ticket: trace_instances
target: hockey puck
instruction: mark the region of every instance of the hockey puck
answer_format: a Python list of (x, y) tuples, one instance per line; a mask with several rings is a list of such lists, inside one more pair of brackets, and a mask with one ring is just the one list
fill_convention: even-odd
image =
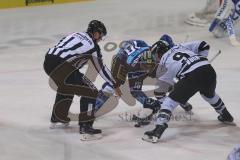
[(142, 126), (138, 123), (133, 126), (137, 128), (141, 127)]

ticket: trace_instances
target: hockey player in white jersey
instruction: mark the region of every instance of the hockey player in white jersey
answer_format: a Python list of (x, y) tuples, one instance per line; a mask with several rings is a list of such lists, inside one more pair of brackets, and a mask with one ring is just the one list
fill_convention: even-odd
[[(143, 140), (152, 142), (154, 143), (158, 141), (164, 131), (168, 126), (169, 121), (173, 111), (179, 103), (186, 103), (195, 93), (200, 92), (202, 98), (208, 102), (219, 115), (218, 120), (222, 122), (233, 122), (233, 118), (225, 106), (222, 100), (215, 91), (216, 85), (216, 74), (212, 66), (208, 61), (207, 57), (210, 46), (206, 42), (202, 41), (191, 42), (177, 45), (170, 47), (168, 42), (160, 40), (161, 41), (156, 42), (154, 52), (157, 52), (160, 56), (160, 62), (157, 71), (159, 82), (159, 86), (162, 90), (163, 94), (170, 86), (174, 85), (171, 93), (164, 99), (159, 112), (155, 123), (156, 125), (155, 129), (144, 133)], [(178, 78), (179, 80), (175, 85), (174, 83), (174, 78)]]
[(74, 96), (75, 95), (81, 96), (80, 101), (80, 111), (79, 118), (80, 134), (84, 134), (93, 135), (101, 133), (101, 130), (92, 128), (95, 117), (95, 103), (98, 91), (92, 82), (79, 71), (88, 61), (91, 61), (100, 75), (102, 76), (104, 80), (113, 86), (116, 94), (121, 96), (121, 91), (116, 87), (116, 83), (107, 67), (103, 65), (102, 56), (98, 42), (101, 41), (102, 37), (106, 35), (107, 31), (103, 23), (97, 20), (92, 20), (89, 24), (86, 32), (73, 33), (61, 39), (59, 43), (53, 47), (49, 49), (45, 57), (44, 66), (45, 71), (55, 83), (57, 86), (57, 93), (54, 106), (52, 112), (51, 121), (54, 126), (58, 123), (68, 125), (70, 120), (68, 117), (68, 112)]

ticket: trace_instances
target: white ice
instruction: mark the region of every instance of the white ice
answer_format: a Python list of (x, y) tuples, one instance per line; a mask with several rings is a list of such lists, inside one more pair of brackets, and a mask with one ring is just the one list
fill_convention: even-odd
[[(204, 6), (205, 1), (193, 0), (180, 0), (176, 1), (162, 0), (99, 0), (88, 2), (15, 9), (0, 10), (0, 160), (51, 160), (91, 160), (95, 159), (102, 160), (155, 160), (159, 159), (208, 160), (219, 160), (225, 159), (234, 146), (240, 143), (240, 116), (239, 100), (240, 92), (240, 49), (232, 47), (227, 39), (216, 39), (204, 28), (193, 27), (184, 23), (184, 17)], [(108, 28), (108, 38), (100, 44), (102, 48), (108, 41), (117, 43), (127, 39), (143, 39), (150, 44), (155, 41), (164, 33), (172, 34), (176, 42), (182, 42), (189, 36), (188, 40), (206, 40), (212, 45), (210, 58), (220, 49), (222, 53), (213, 63), (218, 75), (217, 93), (221, 96), (229, 110), (234, 115), (236, 126), (230, 126), (224, 125), (217, 121), (217, 113), (196, 94), (190, 101), (193, 105), (194, 114), (190, 121), (176, 120), (170, 122), (169, 127), (163, 135), (161, 141), (157, 144), (146, 143), (140, 139), (146, 130), (153, 129), (153, 125), (142, 128), (133, 128), (134, 124), (120, 119), (117, 114), (140, 107), (138, 103), (134, 106), (129, 106), (121, 100), (116, 109), (97, 121), (95, 126), (102, 129), (104, 137), (99, 141), (83, 142), (79, 140), (77, 121), (72, 123), (69, 129), (49, 130), (49, 120), (53, 103), (54, 103), (55, 93), (48, 85), (48, 78), (42, 68), (45, 52), (58, 41), (60, 37), (68, 33), (78, 31), (85, 31), (88, 22), (93, 19), (101, 19)], [(102, 49), (105, 63), (110, 67), (111, 57), (117, 50), (106, 52)], [(71, 108), (72, 112), (78, 112), (79, 106), (77, 96)], [(97, 87), (101, 86), (103, 81), (98, 77)], [(180, 107), (175, 114), (182, 114)]]

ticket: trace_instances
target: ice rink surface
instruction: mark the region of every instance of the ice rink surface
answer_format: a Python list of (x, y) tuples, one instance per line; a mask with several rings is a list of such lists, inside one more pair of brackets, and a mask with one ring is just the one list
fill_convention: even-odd
[[(205, 1), (193, 0), (181, 0), (177, 1), (161, 0), (98, 0), (88, 2), (27, 8), (3, 10), (0, 11), (0, 126), (0, 160), (96, 160), (155, 160), (159, 159), (206, 160), (224, 160), (235, 145), (240, 143), (240, 110), (239, 101), (240, 91), (240, 49), (232, 47), (227, 39), (216, 40), (205, 28), (192, 27), (184, 23), (184, 17), (204, 6)], [(127, 39), (143, 39), (150, 44), (157, 40), (164, 33), (171, 34), (176, 42), (183, 42), (188, 35), (188, 40), (207, 40), (211, 45), (210, 59), (220, 49), (223, 53), (212, 63), (218, 75), (217, 93), (221, 96), (229, 110), (234, 115), (236, 126), (227, 126), (218, 122), (216, 112), (197, 94), (190, 101), (193, 105), (194, 114), (190, 120), (178, 119), (173, 120), (169, 123), (169, 127), (163, 135), (159, 143), (153, 144), (142, 141), (141, 137), (146, 130), (152, 129), (153, 125), (142, 128), (134, 128), (132, 123), (119, 118), (118, 114), (140, 107), (138, 103), (134, 106), (129, 106), (121, 100), (116, 109), (97, 121), (95, 126), (103, 129), (104, 137), (99, 141), (83, 142), (79, 140), (77, 121), (73, 122), (68, 129), (49, 130), (49, 118), (56, 93), (48, 86), (48, 78), (44, 72), (42, 66), (46, 51), (56, 43), (62, 36), (72, 32), (86, 30), (88, 22), (93, 19), (103, 20), (108, 29), (108, 38), (99, 44), (103, 47), (109, 42), (118, 43)], [(102, 50), (105, 63), (110, 66), (112, 56), (117, 50), (110, 52)], [(75, 97), (71, 110), (77, 113), (79, 109), (78, 97)], [(98, 77), (95, 83), (99, 88), (103, 81)], [(182, 109), (177, 109), (175, 114), (182, 114)]]

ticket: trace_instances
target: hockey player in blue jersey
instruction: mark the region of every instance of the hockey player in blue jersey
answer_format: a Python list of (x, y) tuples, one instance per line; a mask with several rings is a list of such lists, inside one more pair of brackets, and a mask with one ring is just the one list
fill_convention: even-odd
[[(164, 131), (168, 126), (172, 113), (179, 103), (184, 103), (188, 101), (195, 93), (200, 92), (202, 98), (208, 102), (219, 115), (218, 120), (222, 122), (233, 122), (233, 118), (226, 108), (224, 103), (215, 91), (216, 87), (216, 74), (213, 68), (207, 59), (208, 53), (210, 47), (205, 41), (200, 41), (190, 42), (172, 46), (167, 41), (159, 40), (155, 45), (155, 50), (160, 56), (160, 60), (157, 71), (158, 78), (159, 82), (159, 86), (164, 94), (166, 88), (173, 85), (173, 89), (167, 97), (162, 102), (160, 111), (158, 113), (157, 118), (155, 122), (156, 126), (154, 130), (148, 131), (144, 134), (143, 140), (152, 142), (154, 143), (158, 141)], [(174, 83), (174, 78), (178, 78), (179, 80), (175, 85)]]
[[(147, 97), (143, 91), (142, 92), (142, 87), (144, 79), (148, 77), (155, 77), (155, 70), (156, 66), (153, 60), (154, 58), (150, 51), (151, 47), (145, 42), (141, 40), (129, 40), (124, 42), (118, 53), (113, 57), (111, 71), (114, 78), (116, 82), (118, 87), (124, 84), (128, 76), (129, 85), (132, 96), (142, 104), (144, 108), (148, 108), (152, 109), (155, 114), (159, 108), (159, 103), (157, 100)], [(97, 100), (96, 107), (99, 108), (108, 100), (113, 93), (112, 91), (112, 87), (109, 83), (105, 83), (102, 87), (102, 89), (99, 93)], [(137, 120), (136, 115), (132, 119)], [(145, 123), (141, 121), (140, 123)]]
[[(133, 114), (132, 120), (137, 121), (136, 127), (149, 124), (152, 116), (158, 110), (160, 105), (158, 100), (148, 97), (142, 90), (143, 82), (147, 77), (156, 78), (157, 60), (158, 62), (157, 55), (151, 53), (152, 47), (145, 42), (141, 40), (128, 40), (130, 41), (125, 41), (117, 54), (113, 59), (111, 71), (114, 78), (117, 84), (117, 88), (124, 84), (128, 76), (128, 78), (130, 91), (133, 97), (143, 105), (143, 108), (149, 108), (153, 110), (152, 114), (147, 117), (142, 119)], [(112, 91), (112, 87), (109, 83), (105, 83), (103, 86), (97, 99), (97, 105), (96, 103), (97, 109), (101, 107), (113, 93)], [(185, 111), (190, 111), (193, 107), (188, 103), (184, 104), (180, 104)], [(162, 98), (166, 95), (159, 95), (156, 89), (155, 94), (157, 98)], [(162, 39), (166, 38), (164, 35)]]

